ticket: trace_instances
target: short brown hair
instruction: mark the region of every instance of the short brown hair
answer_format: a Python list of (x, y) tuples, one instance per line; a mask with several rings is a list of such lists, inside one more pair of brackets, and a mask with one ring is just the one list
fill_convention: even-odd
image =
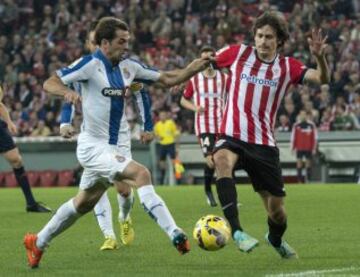
[(284, 19), (283, 19), (274, 13), (272, 12), (266, 12), (261, 15), (261, 16), (257, 18), (253, 26), (253, 34), (255, 37), (257, 29), (261, 28), (266, 25), (268, 25), (272, 27), (275, 31), (277, 36), (278, 42), (278, 47), (282, 47), (289, 37), (288, 28), (287, 30), (287, 25)]
[(200, 54), (204, 52), (213, 52), (215, 55), (216, 51), (215, 48), (209, 45), (204, 45), (200, 50)]
[(123, 21), (114, 17), (104, 17), (102, 18), (101, 18), (95, 29), (95, 40), (96, 44), (100, 45), (102, 40), (105, 39), (109, 41), (113, 40), (115, 38), (116, 32), (118, 29), (126, 31), (129, 31), (129, 28), (126, 22)]

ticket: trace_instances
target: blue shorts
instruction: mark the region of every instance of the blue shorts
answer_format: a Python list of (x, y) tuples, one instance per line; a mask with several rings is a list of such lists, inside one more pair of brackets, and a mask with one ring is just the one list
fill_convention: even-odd
[(16, 148), (16, 146), (12, 137), (7, 127), (7, 123), (0, 119), (0, 153), (4, 153)]
[(160, 143), (159, 147), (159, 151), (160, 161), (164, 161), (169, 154), (170, 158), (174, 160), (176, 158), (176, 154), (175, 143), (170, 143), (172, 144), (162, 145)]

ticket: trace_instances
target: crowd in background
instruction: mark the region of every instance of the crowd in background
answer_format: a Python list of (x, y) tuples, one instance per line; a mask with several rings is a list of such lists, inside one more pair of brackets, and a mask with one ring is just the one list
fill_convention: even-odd
[[(87, 52), (83, 47), (90, 22), (103, 16), (113, 15), (127, 21), (132, 32), (131, 47), (131, 55), (144, 63), (162, 70), (176, 69), (184, 66), (199, 55), (198, 50), (205, 44), (210, 44), (219, 49), (231, 43), (252, 43), (251, 27), (255, 18), (264, 11), (271, 10), (280, 12), (287, 20), (290, 33), (290, 39), (281, 50), (283, 55), (296, 57), (312, 68), (316, 65), (307, 45), (307, 39), (312, 27), (321, 27), (324, 33), (328, 35), (327, 57), (331, 71), (331, 84), (318, 87), (300, 86), (291, 88), (282, 103), (276, 127), (280, 131), (290, 131), (300, 110), (305, 109), (321, 131), (340, 130), (360, 130), (360, 3), (356, 0), (330, 0), (326, 1), (300, 0), (296, 1), (278, 0), (244, 0), (240, 1), (212, 0), (39, 0), (5, 0), (0, 2), (0, 78), (5, 94), (3, 101), (10, 111), (11, 117), (18, 127), (18, 136), (50, 136), (59, 134), (59, 123), (62, 100), (48, 97), (43, 90), (42, 84), (55, 70), (68, 64)], [(170, 91), (162, 88), (148, 87), (152, 100), (153, 116), (156, 121), (158, 111), (164, 107), (168, 108), (182, 133), (194, 133), (193, 113), (185, 110), (179, 106), (181, 91)], [(133, 124), (137, 120), (136, 109), (131, 101), (127, 107), (128, 117)], [(81, 122), (81, 113), (78, 109), (73, 124), (78, 128)]]

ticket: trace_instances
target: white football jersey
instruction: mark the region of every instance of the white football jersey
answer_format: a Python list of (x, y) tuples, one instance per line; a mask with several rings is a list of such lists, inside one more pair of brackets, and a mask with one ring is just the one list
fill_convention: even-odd
[(91, 55), (85, 56), (79, 59), (70, 65), (57, 71), (57, 74), (65, 85), (77, 82), (81, 83), (83, 121), (81, 129), (81, 133), (87, 137), (91, 137), (102, 141), (106, 140), (109, 145), (119, 145), (119, 134), (125, 132), (129, 129), (125, 114), (125, 102), (124, 95), (126, 90), (132, 82), (152, 83), (159, 79), (160, 73), (156, 70), (145, 66), (137, 61), (130, 59), (123, 59), (117, 66), (113, 66), (109, 60), (103, 54), (99, 48)]

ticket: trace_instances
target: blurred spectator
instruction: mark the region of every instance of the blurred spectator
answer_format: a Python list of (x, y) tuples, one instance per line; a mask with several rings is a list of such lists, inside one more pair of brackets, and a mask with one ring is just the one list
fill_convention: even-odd
[(31, 136), (34, 137), (43, 137), (48, 136), (52, 133), (51, 132), (50, 128), (46, 126), (44, 120), (39, 120), (36, 126), (32, 132), (31, 131)]
[[(39, 120), (44, 120), (51, 131), (51, 135), (56, 135), (59, 122), (59, 100), (54, 101), (49, 99), (42, 89), (42, 82), (57, 69), (84, 54), (83, 46), (87, 30), (91, 21), (106, 15), (113, 15), (125, 19), (130, 25), (133, 36), (131, 46), (132, 55), (161, 70), (182, 67), (197, 56), (198, 49), (205, 44), (216, 45), (217, 50), (231, 43), (250, 42), (253, 19), (262, 12), (268, 10), (282, 12), (289, 23), (291, 38), (283, 47), (282, 54), (298, 57), (307, 65), (311, 65), (315, 62), (310, 56), (306, 39), (310, 34), (309, 26), (319, 25), (328, 36), (327, 56), (332, 73), (330, 86), (315, 87), (307, 86), (291, 89), (281, 106), (277, 123), (279, 128), (286, 116), (291, 127), (301, 109), (310, 110), (320, 130), (330, 130), (329, 124), (335, 120), (335, 111), (339, 105), (343, 105), (346, 115), (353, 120), (353, 129), (358, 129), (360, 114), (360, 28), (359, 1), (351, 0), (314, 1), (306, 0), (287, 1), (283, 0), (247, 1), (178, 0), (140, 1), (130, 0), (74, 1), (39, 1), (30, 0), (21, 1), (5, 0), (0, 2), (0, 80), (4, 88), (4, 100), (19, 130), (18, 136), (25, 136), (33, 131)], [(163, 88), (150, 88), (150, 93), (153, 103), (153, 111), (157, 111), (165, 106), (171, 107), (173, 117), (184, 132), (192, 133), (193, 116), (180, 110), (176, 95), (168, 95)], [(75, 114), (77, 125), (81, 123), (81, 115)], [(18, 101), (22, 104), (20, 113)], [(328, 106), (332, 112), (329, 115)]]

